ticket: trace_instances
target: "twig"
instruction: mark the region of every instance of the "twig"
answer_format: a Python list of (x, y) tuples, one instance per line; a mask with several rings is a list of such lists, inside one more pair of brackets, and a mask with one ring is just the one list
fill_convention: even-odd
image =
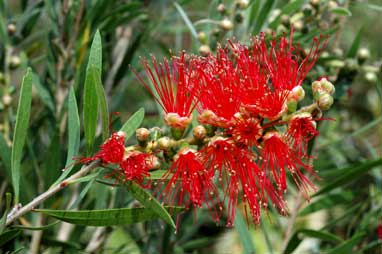
[(88, 165), (84, 166), (76, 173), (52, 187), (45, 192), (41, 194), (26, 205), (18, 209), (14, 209), (9, 213), (7, 217), (6, 226), (8, 226), (12, 223), (17, 219), (33, 209), (37, 206), (44, 202), (47, 199), (67, 186), (74, 180), (79, 178), (87, 174), (93, 169), (99, 166), (100, 166), (100, 160), (96, 160)]

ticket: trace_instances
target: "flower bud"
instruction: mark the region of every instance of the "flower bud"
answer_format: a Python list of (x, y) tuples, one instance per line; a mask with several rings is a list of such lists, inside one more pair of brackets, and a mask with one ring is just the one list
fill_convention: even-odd
[(209, 46), (205, 44), (203, 46), (202, 44), (199, 48), (199, 54), (203, 56), (208, 56), (211, 52), (211, 50)]
[(320, 80), (321, 86), (322, 91), (326, 92), (330, 94), (333, 94), (335, 92), (335, 88), (333, 84), (325, 78), (324, 78)]
[(2, 99), (4, 106), (9, 106), (11, 103), (12, 101), (12, 97), (8, 94), (4, 94), (6, 95), (3, 95)]
[(363, 63), (370, 58), (370, 51), (366, 48), (360, 48), (357, 53), (357, 57), (358, 61), (362, 64)]
[(118, 136), (126, 138), (126, 133), (123, 131), (118, 131), (117, 134)]
[(377, 75), (375, 74), (377, 73), (372, 72), (369, 72), (365, 73), (365, 80), (371, 83), (376, 83), (378, 79)]
[(151, 156), (147, 158), (150, 168), (150, 170), (155, 170), (160, 169), (161, 165), (160, 161), (155, 155), (151, 155)]
[(170, 138), (168, 137), (163, 137), (159, 139), (158, 140), (158, 144), (159, 148), (165, 150), (169, 149), (172, 145), (172, 142)]
[(8, 23), (7, 30), (7, 31), (9, 35), (13, 35), (16, 31), (16, 25), (14, 23), (10, 23), (9, 25)]
[(10, 58), (9, 67), (12, 69), (18, 68), (20, 66), (21, 62), (21, 60), (19, 56), (13, 56)]
[(236, 2), (236, 6), (240, 9), (246, 9), (248, 7), (249, 3), (249, 1), (247, 0), (237, 0)]
[(207, 131), (205, 127), (201, 125), (197, 125), (199, 126), (195, 126), (193, 130), (193, 135), (196, 140), (202, 140), (206, 137), (207, 133)]
[(236, 22), (240, 24), (241, 23), (243, 22), (244, 18), (243, 14), (239, 13), (237, 13), (234, 18)]
[(331, 106), (333, 103), (333, 98), (330, 94), (326, 93), (324, 93), (320, 95), (317, 101), (317, 103), (318, 107), (322, 110), (328, 110)]
[(289, 27), (290, 23), (290, 18), (289, 16), (284, 14), (283, 16), (282, 14), (280, 21), (281, 19), (281, 24), (282, 24), (287, 27)]
[(313, 6), (309, 4), (305, 4), (304, 6), (303, 4), (302, 10), (305, 17), (307, 17), (312, 16), (312, 15), (314, 11), (312, 7)]
[(219, 13), (224, 14), (226, 11), (225, 5), (221, 3), (221, 4), (218, 5), (217, 10)]
[(180, 114), (174, 113), (168, 113), (164, 116), (164, 120), (167, 125), (174, 128), (185, 129), (192, 119), (192, 116), (188, 117), (184, 116), (182, 117), (178, 115)]
[(150, 135), (150, 131), (148, 129), (144, 128), (140, 128), (136, 130), (136, 138), (138, 142), (139, 142), (141, 146), (145, 146), (145, 145), (149, 139)]
[(221, 21), (220, 22), (220, 26), (223, 30), (228, 31), (233, 29), (233, 23), (228, 19), (226, 18)]
[(205, 44), (207, 43), (207, 36), (205, 32), (199, 32), (198, 35), (198, 39), (200, 43)]
[(299, 86), (294, 87), (290, 92), (288, 96), (288, 100), (294, 100), (298, 102), (299, 101), (303, 100), (305, 96), (305, 92), (302, 86), (299, 85)]

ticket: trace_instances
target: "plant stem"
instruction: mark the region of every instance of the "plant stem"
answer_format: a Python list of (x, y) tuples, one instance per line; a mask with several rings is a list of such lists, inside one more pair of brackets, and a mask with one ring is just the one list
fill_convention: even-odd
[(32, 200), (31, 202), (24, 206), (19, 209), (15, 210), (14, 209), (9, 213), (7, 217), (6, 226), (8, 226), (12, 223), (17, 219), (33, 209), (37, 206), (39, 205), (47, 199), (55, 194), (67, 186), (74, 180), (79, 178), (87, 174), (92, 170), (97, 167), (101, 165), (101, 160), (97, 160), (92, 162), (88, 165), (83, 166), (78, 172), (65, 179), (56, 185), (55, 185), (49, 189)]

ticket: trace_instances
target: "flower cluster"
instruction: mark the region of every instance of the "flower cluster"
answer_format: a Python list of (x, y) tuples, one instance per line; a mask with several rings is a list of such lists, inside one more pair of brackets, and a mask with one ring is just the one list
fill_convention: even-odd
[[(313, 83), (314, 98), (311, 105), (298, 108), (299, 102), (304, 99), (305, 93), (302, 84), (328, 41), (324, 38), (315, 38), (311, 50), (307, 53), (292, 43), (293, 30), (289, 37), (273, 38), (268, 42), (264, 35), (253, 38), (249, 47), (238, 42), (230, 41), (226, 47), (218, 46), (215, 55), (199, 56), (189, 55), (184, 52), (160, 63), (153, 56), (150, 62), (143, 59), (143, 66), (148, 77), (148, 81), (136, 74), (143, 85), (152, 95), (164, 111), (164, 121), (170, 131), (159, 139), (150, 137), (150, 131), (143, 128), (137, 131), (138, 145), (134, 147), (136, 151), (124, 148), (121, 136), (115, 134), (102, 146), (100, 152), (93, 158), (101, 158), (104, 163), (118, 163), (127, 179), (142, 182), (152, 167), (148, 159), (154, 157), (168, 167), (162, 178), (163, 182), (159, 197), (171, 205), (182, 205), (188, 208), (207, 206), (213, 213), (215, 219), (219, 220), (223, 208), (220, 195), (227, 201), (227, 225), (233, 225), (237, 203), (243, 203), (245, 211), (249, 210), (255, 224), (260, 223), (260, 211), (271, 204), (282, 214), (286, 214), (287, 210), (283, 195), (287, 189), (288, 175), (308, 199), (309, 191), (316, 189), (309, 179), (314, 173), (308, 149), (308, 142), (319, 134), (316, 128), (316, 122), (321, 119), (322, 110), (327, 110), (333, 102), (334, 86), (324, 78)], [(186, 137), (189, 129), (193, 128), (193, 137)], [(195, 110), (198, 114), (197, 119), (192, 120)], [(219, 195), (218, 186), (223, 192)]]

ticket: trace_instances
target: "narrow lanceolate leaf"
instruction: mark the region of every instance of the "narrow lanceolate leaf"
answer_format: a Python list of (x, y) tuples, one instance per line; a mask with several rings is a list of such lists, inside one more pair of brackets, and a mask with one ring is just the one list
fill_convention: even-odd
[(97, 68), (101, 74), (102, 66), (102, 48), (101, 39), (99, 31), (97, 31), (93, 40), (89, 56), (89, 59), (86, 71), (84, 91), (83, 106), (83, 116), (84, 124), (85, 140), (88, 154), (92, 153), (92, 149), (96, 133), (98, 110), (98, 99), (97, 95), (96, 86), (93, 76), (90, 71), (91, 68)]
[(344, 242), (343, 243), (327, 252), (327, 254), (348, 253), (352, 253), (352, 250), (354, 246), (355, 246), (361, 241), (365, 238), (365, 233), (359, 233), (355, 235), (350, 239)]
[(254, 25), (253, 34), (258, 34), (261, 30), (266, 21), (267, 18), (269, 13), (272, 9), (272, 8), (276, 1), (272, 0), (266, 0), (263, 4), (259, 13), (257, 17), (256, 21)]
[(184, 21), (189, 29), (192, 35), (196, 40), (198, 36), (196, 30), (194, 26), (181, 6), (176, 2), (174, 2), (174, 5)]
[(32, 95), (32, 72), (30, 68), (28, 68), (27, 72), (23, 79), (22, 83), (21, 90), (17, 112), (16, 118), (16, 122), (14, 131), (12, 153), (11, 158), (12, 180), (13, 187), (14, 189), (15, 203), (18, 203), (19, 197), (20, 170), (22, 151), (24, 146), (28, 128), (30, 115)]
[(249, 254), (254, 253), (256, 252), (254, 244), (252, 238), (251, 234), (249, 231), (248, 225), (246, 223), (243, 217), (237, 209), (235, 219), (235, 228), (239, 234), (240, 238), (240, 240), (242, 243), (244, 249), (243, 253), (245, 254)]
[(75, 156), (79, 153), (80, 137), (80, 122), (77, 104), (74, 89), (72, 86), (69, 91), (68, 100), (68, 150), (66, 163), (64, 172), (62, 174), (56, 181), (53, 185), (55, 185), (60, 182), (67, 177), (73, 168), (75, 161)]
[(352, 192), (340, 192), (342, 193), (330, 194), (326, 195), (322, 198), (311, 203), (299, 212), (299, 216), (304, 216), (315, 212), (320, 210), (325, 209), (333, 208), (334, 206), (351, 202), (354, 196), (353, 196)]
[(5, 210), (3, 215), (0, 220), (0, 233), (1, 235), (5, 228), (5, 224), (7, 219), (8, 211), (10, 210), (12, 199), (12, 197), (10, 193), (6, 193), (6, 199)]
[(359, 48), (362, 37), (362, 35), (364, 31), (365, 26), (362, 26), (357, 33), (346, 55), (349, 58), (354, 58), (356, 56), (358, 49)]
[(3, 168), (5, 169), (5, 173), (7, 176), (7, 177), (11, 178), (11, 150), (6, 141), (3, 135), (3, 134), (0, 133), (0, 158), (3, 164)]
[(134, 197), (136, 199), (142, 204), (145, 208), (150, 209), (167, 223), (173, 227), (174, 228), (176, 228), (175, 224), (169, 213), (165, 208), (165, 207), (160, 204), (157, 199), (156, 199), (148, 192), (143, 189), (135, 183), (131, 181), (130, 181), (126, 183), (126, 185), (128, 190)]
[[(159, 217), (152, 209), (142, 208), (122, 208), (118, 209), (92, 210), (73, 211), (63, 210), (51, 210), (39, 209), (34, 211), (51, 216), (59, 220), (67, 222), (73, 224), (89, 226), (109, 226), (131, 224), (135, 223), (149, 220), (158, 219)], [(184, 210), (183, 208), (177, 207), (165, 207), (167, 210), (171, 210), (173, 214), (177, 214)]]
[(337, 8), (332, 8), (330, 11), (333, 13), (344, 16), (351, 16), (352, 14), (349, 9), (342, 7), (335, 7)]
[(20, 234), (21, 230), (17, 229), (13, 229), (15, 230), (10, 230), (6, 231), (1, 234), (0, 235), (0, 246), (1, 246), (7, 242), (11, 240)]
[(125, 123), (121, 128), (120, 131), (121, 131), (125, 132), (126, 136), (126, 140), (132, 136), (137, 128), (140, 126), (144, 118), (144, 110), (145, 109), (141, 108), (131, 116)]
[(323, 241), (335, 243), (337, 243), (337, 244), (342, 242), (342, 239), (333, 234), (329, 233), (330, 232), (321, 231), (306, 229), (303, 229), (299, 230), (294, 233), (289, 241), (287, 246), (285, 250), (284, 249), (284, 254), (288, 254), (293, 253), (293, 252), (299, 245), (302, 241), (303, 240), (302, 236), (305, 236), (319, 239)]
[(92, 67), (89, 70), (90, 74), (95, 85), (95, 87), (98, 99), (100, 111), (101, 111), (102, 132), (102, 140), (106, 140), (108, 138), (109, 134), (109, 114), (106, 97), (104, 89), (102, 83), (100, 71), (96, 68)]
[(330, 191), (334, 189), (342, 186), (352, 181), (353, 181), (362, 175), (366, 173), (374, 167), (382, 165), (382, 159), (376, 159), (378, 160), (369, 161), (365, 162), (358, 166), (348, 168), (344, 174), (340, 175), (333, 181), (324, 186), (316, 193), (312, 196), (317, 196)]

